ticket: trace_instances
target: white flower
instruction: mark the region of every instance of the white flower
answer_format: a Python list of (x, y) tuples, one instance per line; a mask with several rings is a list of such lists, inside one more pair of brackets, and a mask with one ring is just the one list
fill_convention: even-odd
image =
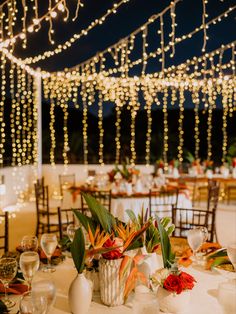
[(155, 287), (156, 286), (161, 285), (161, 286), (163, 285), (163, 281), (166, 279), (170, 272), (169, 270), (165, 268), (160, 268), (162, 269), (158, 269), (151, 277), (151, 280)]

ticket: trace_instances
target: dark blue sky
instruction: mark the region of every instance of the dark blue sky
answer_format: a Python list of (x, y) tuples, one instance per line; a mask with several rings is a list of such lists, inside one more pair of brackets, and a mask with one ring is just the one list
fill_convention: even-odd
[[(130, 2), (123, 5), (118, 11), (116, 15), (112, 15), (102, 26), (98, 26), (85, 37), (78, 41), (69, 49), (59, 55), (50, 58), (42, 62), (35, 64), (34, 67), (39, 66), (43, 69), (50, 71), (62, 70), (63, 68), (73, 66), (87, 59), (102, 50), (113, 44), (143, 24), (151, 15), (156, 14), (165, 8), (171, 2), (166, 0), (130, 0)], [(81, 29), (89, 25), (95, 19), (101, 17), (112, 4), (119, 1), (103, 0), (84, 0), (84, 7), (80, 9), (79, 18), (74, 22), (65, 23), (56, 21), (54, 26), (55, 32), (55, 40), (56, 44), (62, 43), (69, 39), (74, 33), (79, 33)], [(182, 0), (176, 7), (176, 12), (177, 16), (176, 21), (178, 25), (176, 29), (176, 35), (179, 36), (192, 30), (197, 26), (201, 25), (202, 4), (202, 0)], [(219, 47), (222, 43), (227, 43), (235, 39), (236, 20), (235, 19), (236, 15), (234, 11), (226, 21), (211, 27), (208, 32), (210, 38), (207, 44), (207, 52)], [(36, 55), (54, 47), (48, 43), (47, 36), (48, 25), (44, 24), (42, 30), (30, 36), (28, 47), (25, 51), (19, 47), (16, 51), (17, 55), (23, 57)], [(184, 44), (177, 45), (175, 57), (170, 61), (177, 64), (195, 55), (201, 55), (201, 49), (203, 41), (203, 32), (201, 32), (191, 40), (187, 40)], [(208, 19), (215, 17), (231, 6), (236, 4), (236, 0), (209, 0), (207, 6)], [(154, 48), (159, 42), (158, 38), (151, 36), (149, 37), (150, 47)], [(168, 13), (167, 18), (164, 20), (165, 24), (166, 33), (170, 31)], [(71, 7), (72, 17), (74, 12), (75, 7)], [(152, 64), (147, 70), (152, 72)], [(158, 29), (158, 23), (153, 27)], [(42, 12), (45, 8), (41, 8)]]

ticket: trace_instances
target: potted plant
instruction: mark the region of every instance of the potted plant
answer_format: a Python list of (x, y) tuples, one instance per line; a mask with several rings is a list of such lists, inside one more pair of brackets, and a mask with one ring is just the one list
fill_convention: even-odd
[(190, 275), (180, 270), (175, 262), (175, 256), (172, 251), (168, 234), (158, 218), (157, 218), (159, 233), (160, 231), (161, 246), (164, 268), (157, 270), (155, 274), (151, 276), (151, 281), (153, 286), (158, 287), (157, 294), (158, 299), (160, 308), (163, 312), (174, 313), (180, 313), (186, 310), (190, 301), (190, 292), (193, 288), (195, 284), (196, 280)]

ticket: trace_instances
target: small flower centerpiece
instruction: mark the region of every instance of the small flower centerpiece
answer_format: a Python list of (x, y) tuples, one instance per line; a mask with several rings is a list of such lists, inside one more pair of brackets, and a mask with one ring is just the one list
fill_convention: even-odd
[(160, 308), (163, 312), (174, 313), (178, 313), (186, 310), (190, 301), (190, 292), (194, 287), (196, 281), (194, 277), (183, 271), (179, 269), (177, 264), (175, 261), (175, 256), (172, 251), (168, 234), (161, 224), (159, 219), (157, 217), (158, 224), (158, 228), (160, 233), (161, 241), (161, 246), (163, 261), (164, 268), (158, 270), (152, 275), (151, 280), (153, 287), (158, 287), (157, 294), (159, 302)]

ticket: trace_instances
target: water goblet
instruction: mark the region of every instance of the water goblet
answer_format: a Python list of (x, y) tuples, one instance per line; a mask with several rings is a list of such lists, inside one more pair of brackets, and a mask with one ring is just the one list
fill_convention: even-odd
[(54, 272), (55, 270), (55, 269), (51, 264), (51, 258), (57, 246), (58, 242), (57, 243), (57, 238), (55, 234), (46, 234), (46, 233), (42, 235), (41, 240), (41, 245), (42, 249), (46, 256), (48, 261), (48, 265), (45, 268), (41, 269), (45, 272)]
[(236, 313), (236, 285), (235, 281), (229, 281), (227, 282), (223, 282), (219, 284), (218, 289), (218, 301), (221, 306), (222, 310), (224, 314)]
[(76, 231), (78, 227), (77, 228), (75, 224), (69, 224), (67, 227), (67, 234), (71, 242), (72, 242), (74, 238), (75, 232)]
[(28, 284), (28, 289), (31, 290), (31, 286), (33, 278), (33, 277), (38, 269), (40, 264), (39, 256), (37, 252), (29, 251), (25, 252), (23, 252), (20, 257), (20, 262), (19, 260), (20, 267), (24, 277)]
[(31, 291), (27, 291), (29, 292), (24, 293), (21, 298), (19, 304), (19, 310), (21, 314), (46, 314), (47, 310), (47, 298), (43, 295), (39, 295), (36, 297), (35, 295), (33, 298)]
[(47, 311), (48, 313), (50, 309), (53, 305), (55, 300), (56, 294), (56, 288), (53, 282), (49, 280), (41, 280), (39, 281), (34, 281), (32, 285), (32, 299), (34, 300), (40, 297), (45, 297), (47, 301)]
[(1, 258), (0, 261), (0, 280), (4, 286), (5, 292), (5, 296), (3, 300), (3, 301), (7, 308), (10, 308), (14, 306), (15, 304), (15, 302), (14, 301), (9, 299), (7, 292), (7, 290), (9, 286), (10, 281), (12, 281), (16, 275), (17, 273), (17, 269), (18, 265), (16, 259), (12, 258)]
[(38, 247), (38, 240), (36, 236), (32, 236), (26, 235), (22, 238), (21, 243), (21, 247), (23, 251), (37, 251)]
[(197, 261), (196, 256), (197, 251), (198, 251), (201, 246), (205, 241), (207, 238), (207, 229), (204, 227), (199, 227), (192, 229), (188, 230), (187, 235), (187, 237), (188, 243), (193, 252), (193, 261), (195, 262)]
[(236, 243), (231, 243), (233, 244), (229, 244), (227, 247), (227, 254), (234, 268), (234, 271), (236, 271)]

